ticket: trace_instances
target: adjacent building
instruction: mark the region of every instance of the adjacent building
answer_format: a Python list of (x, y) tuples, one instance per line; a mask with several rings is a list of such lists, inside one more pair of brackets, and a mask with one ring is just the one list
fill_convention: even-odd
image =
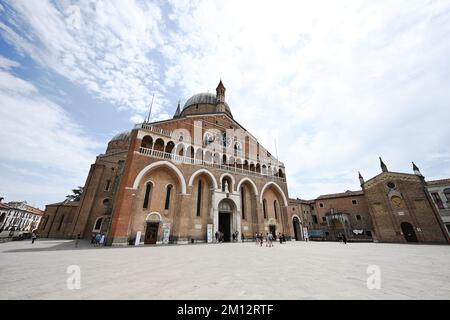
[(448, 233), (450, 234), (450, 179), (442, 179), (440, 180), (435, 180), (426, 182), (426, 186), (435, 206), (439, 213)]
[(322, 195), (312, 200), (290, 199), (288, 211), (293, 225), (295, 240), (305, 239), (306, 234), (310, 240), (319, 240), (334, 241), (345, 235), (349, 241), (364, 241), (410, 243), (449, 243), (450, 215), (450, 179), (436, 180), (426, 182), (418, 167), (413, 163), (413, 173), (389, 172), (385, 163), (380, 159), (381, 173), (365, 182), (360, 173), (359, 178), (362, 190), (350, 191), (339, 193)]
[(427, 189), (427, 185), (424, 177), (413, 162), (413, 174), (394, 172), (388, 171), (387, 167), (380, 157), (380, 164), (382, 172), (376, 176), (366, 181), (359, 175), (360, 182), (368, 205), (370, 215), (373, 225), (373, 237), (374, 241), (383, 242), (410, 242), (433, 243), (445, 243), (449, 242), (449, 238), (441, 217), (433, 204)]
[(10, 237), (17, 236), (23, 233), (28, 233), (38, 229), (40, 222), (44, 212), (41, 210), (32, 206), (28, 205), (26, 201), (21, 202), (10, 202), (6, 204), (0, 202), (0, 237)]

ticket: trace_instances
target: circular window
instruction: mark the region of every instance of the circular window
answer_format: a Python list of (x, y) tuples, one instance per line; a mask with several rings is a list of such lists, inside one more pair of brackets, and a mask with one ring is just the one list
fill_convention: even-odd
[(388, 181), (387, 186), (392, 189), (395, 188), (396, 184), (395, 186), (395, 183), (391, 182), (389, 182)]

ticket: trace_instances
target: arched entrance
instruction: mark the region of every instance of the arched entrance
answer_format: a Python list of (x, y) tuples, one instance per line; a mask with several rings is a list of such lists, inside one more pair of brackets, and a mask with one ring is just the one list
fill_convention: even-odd
[(418, 240), (413, 227), (410, 223), (406, 222), (402, 222), (401, 225), (402, 232), (407, 242), (418, 242)]
[(231, 242), (231, 235), (233, 231), (234, 233), (233, 226), (233, 215), (236, 209), (233, 201), (228, 199), (224, 199), (220, 201), (218, 206), (219, 216), (218, 227), (218, 231), (223, 233), (225, 242)]
[(160, 215), (157, 213), (152, 213), (147, 216), (146, 221), (146, 228), (145, 233), (144, 244), (156, 244), (157, 240), (158, 233), (160, 221)]
[(331, 220), (330, 226), (331, 228), (333, 240), (339, 240), (340, 236), (343, 234), (345, 234), (345, 230), (342, 222), (339, 220), (335, 218)]
[(294, 216), (293, 219), (293, 226), (295, 238), (296, 242), (297, 241), (301, 240), (301, 233), (300, 222), (298, 217)]

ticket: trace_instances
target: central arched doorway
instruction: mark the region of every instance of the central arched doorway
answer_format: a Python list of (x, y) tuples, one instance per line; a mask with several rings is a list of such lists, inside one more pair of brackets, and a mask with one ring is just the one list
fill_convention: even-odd
[(294, 216), (293, 219), (293, 226), (295, 238), (296, 242), (297, 241), (301, 240), (301, 234), (300, 221), (298, 217)]
[(409, 242), (418, 242), (418, 240), (415, 232), (413, 227), (410, 223), (406, 222), (402, 222), (404, 223), (401, 223), (401, 228), (406, 241)]
[(159, 227), (161, 218), (159, 214), (157, 213), (152, 213), (147, 216), (146, 221), (146, 227), (145, 231), (144, 244), (156, 244), (157, 240)]
[(223, 237), (225, 242), (231, 242), (231, 235), (233, 231), (232, 229), (233, 221), (233, 214), (235, 210), (235, 206), (232, 200), (227, 199), (223, 199), (219, 204), (218, 208), (219, 214), (218, 231), (223, 233)]

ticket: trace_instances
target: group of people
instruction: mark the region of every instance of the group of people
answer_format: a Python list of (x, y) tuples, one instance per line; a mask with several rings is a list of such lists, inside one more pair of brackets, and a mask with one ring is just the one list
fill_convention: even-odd
[[(272, 232), (268, 232), (264, 237), (264, 234), (262, 232), (260, 233), (257, 232), (255, 235), (255, 245), (263, 246), (264, 240), (266, 241), (266, 247), (273, 247), (273, 241), (276, 240)], [(284, 242), (286, 242), (286, 238), (284, 234), (280, 233), (279, 234), (278, 238), (280, 242), (281, 245)]]
[(106, 238), (104, 233), (101, 234), (99, 233), (95, 234), (93, 234), (91, 241), (91, 243), (95, 246), (104, 246), (106, 243)]
[[(215, 242), (217, 243), (221, 243), (225, 241), (224, 237), (224, 233), (219, 230), (215, 232)], [(236, 230), (233, 234), (232, 232), (232, 241), (234, 242), (238, 241), (239, 237), (239, 231)], [(242, 234), (242, 241), (244, 241), (244, 237)]]
[(224, 233), (220, 231), (216, 231), (215, 234), (215, 241), (216, 243), (220, 243), (224, 242)]

